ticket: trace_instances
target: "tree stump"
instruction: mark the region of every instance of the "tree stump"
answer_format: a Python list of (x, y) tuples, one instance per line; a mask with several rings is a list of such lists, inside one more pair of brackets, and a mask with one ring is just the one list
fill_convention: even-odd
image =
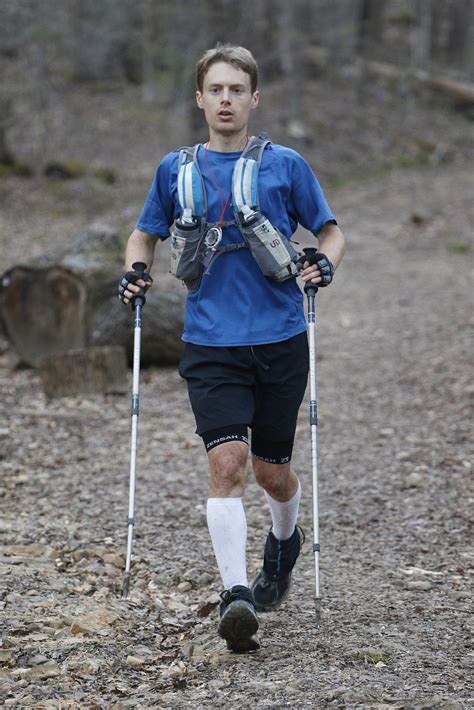
[(121, 347), (100, 347), (94, 347), (71, 350), (44, 358), (39, 365), (39, 373), (46, 396), (50, 398), (88, 394), (126, 393), (129, 389), (129, 381), (125, 349)]
[(1, 315), (10, 342), (23, 363), (37, 367), (44, 357), (71, 349), (84, 347), (87, 339), (86, 326), (86, 289), (79, 279), (71, 272), (61, 267), (37, 268), (19, 266), (11, 270), (3, 277), (1, 294)]
[[(3, 323), (6, 336), (22, 362), (35, 367), (46, 357), (76, 349), (96, 345), (125, 347), (130, 363), (133, 356), (133, 316), (130, 308), (120, 303), (117, 297), (117, 285), (123, 270), (124, 243), (116, 233), (108, 227), (97, 225), (85, 231), (69, 242), (63, 253), (44, 257), (30, 264), (13, 266), (0, 279), (0, 319)], [(164, 272), (167, 267), (166, 253), (168, 247), (160, 244), (159, 272), (154, 268), (155, 283), (147, 295), (147, 301), (143, 312), (142, 365), (174, 365), (179, 361), (183, 348), (181, 338), (186, 288), (169, 274)]]

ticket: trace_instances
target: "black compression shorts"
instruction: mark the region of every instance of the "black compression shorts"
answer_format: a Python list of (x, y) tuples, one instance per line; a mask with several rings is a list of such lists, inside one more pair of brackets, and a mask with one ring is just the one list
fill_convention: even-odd
[(220, 444), (229, 441), (241, 441), (248, 443), (248, 426), (252, 431), (251, 453), (257, 458), (272, 463), (287, 463), (291, 458), (298, 411), (306, 389), (308, 370), (308, 346), (306, 332), (285, 341), (265, 345), (225, 347), (201, 346), (187, 343), (179, 368), (180, 375), (187, 381), (190, 400), (196, 421), (196, 432), (201, 436), (208, 451)]

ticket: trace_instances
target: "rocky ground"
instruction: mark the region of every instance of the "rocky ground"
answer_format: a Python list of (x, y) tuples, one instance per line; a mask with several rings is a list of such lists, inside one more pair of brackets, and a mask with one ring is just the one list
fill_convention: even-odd
[[(468, 708), (473, 706), (470, 576), (473, 554), (468, 544), (473, 503), (471, 453), (469, 321), (472, 317), (471, 267), (472, 175), (467, 167), (394, 173), (361, 186), (337, 190), (331, 201), (348, 239), (348, 253), (334, 284), (317, 298), (321, 528), (322, 623), (315, 626), (313, 560), (308, 541), (296, 569), (292, 594), (280, 611), (261, 616), (262, 651), (252, 655), (231, 655), (216, 634), (219, 584), (205, 522), (206, 456), (195, 432), (185, 388), (174, 369), (150, 369), (142, 373), (140, 431), (133, 577), (128, 602), (120, 598), (126, 541), (130, 416), (127, 395), (46, 401), (35, 371), (11, 369), (10, 352), (2, 354), (0, 374), (2, 394), (0, 436), (2, 459), (0, 576), (3, 638), (0, 653), (0, 697), (5, 707), (76, 708), (294, 707), (299, 708)], [(251, 576), (258, 570), (269, 519), (262, 493), (251, 478), (245, 501), (249, 525), (248, 557)], [(307, 400), (301, 410), (294, 459), (304, 490), (300, 522), (311, 538), (311, 482)]]

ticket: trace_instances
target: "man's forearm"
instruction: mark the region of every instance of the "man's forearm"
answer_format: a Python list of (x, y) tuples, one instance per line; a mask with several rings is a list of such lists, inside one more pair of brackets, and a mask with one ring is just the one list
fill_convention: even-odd
[(338, 226), (332, 223), (326, 223), (317, 236), (319, 243), (319, 250), (326, 255), (336, 270), (343, 257), (345, 250), (345, 238)]
[(154, 252), (157, 240), (155, 236), (139, 230), (135, 229), (132, 233), (127, 243), (125, 259), (125, 271), (132, 271), (132, 264), (136, 262), (141, 262), (145, 263), (147, 272), (150, 273), (154, 258)]

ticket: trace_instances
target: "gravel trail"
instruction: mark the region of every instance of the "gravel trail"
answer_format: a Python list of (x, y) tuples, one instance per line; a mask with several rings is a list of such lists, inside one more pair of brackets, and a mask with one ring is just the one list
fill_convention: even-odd
[[(3, 639), (0, 648), (0, 702), (7, 707), (56, 708), (248, 708), (465, 708), (474, 707), (472, 628), (472, 450), (472, 354), (469, 327), (472, 322), (472, 174), (463, 167), (393, 174), (361, 186), (341, 189), (330, 200), (348, 240), (348, 252), (333, 285), (317, 297), (321, 539), (322, 624), (315, 627), (313, 560), (311, 550), (311, 485), (308, 394), (301, 410), (293, 461), (304, 487), (300, 521), (308, 539), (295, 571), (293, 593), (279, 611), (261, 616), (262, 651), (244, 656), (230, 654), (216, 634), (219, 583), (205, 520), (207, 465), (202, 445), (196, 434), (185, 387), (174, 369), (152, 369), (142, 372), (135, 548), (131, 592), (127, 603), (120, 599), (126, 540), (130, 420), (128, 395), (46, 401), (38, 378), (32, 370), (11, 370), (6, 351), (0, 358), (1, 541), (0, 556), (0, 604)], [(249, 528), (248, 554), (251, 577), (258, 570), (269, 519), (263, 494), (251, 478), (245, 499)]]

